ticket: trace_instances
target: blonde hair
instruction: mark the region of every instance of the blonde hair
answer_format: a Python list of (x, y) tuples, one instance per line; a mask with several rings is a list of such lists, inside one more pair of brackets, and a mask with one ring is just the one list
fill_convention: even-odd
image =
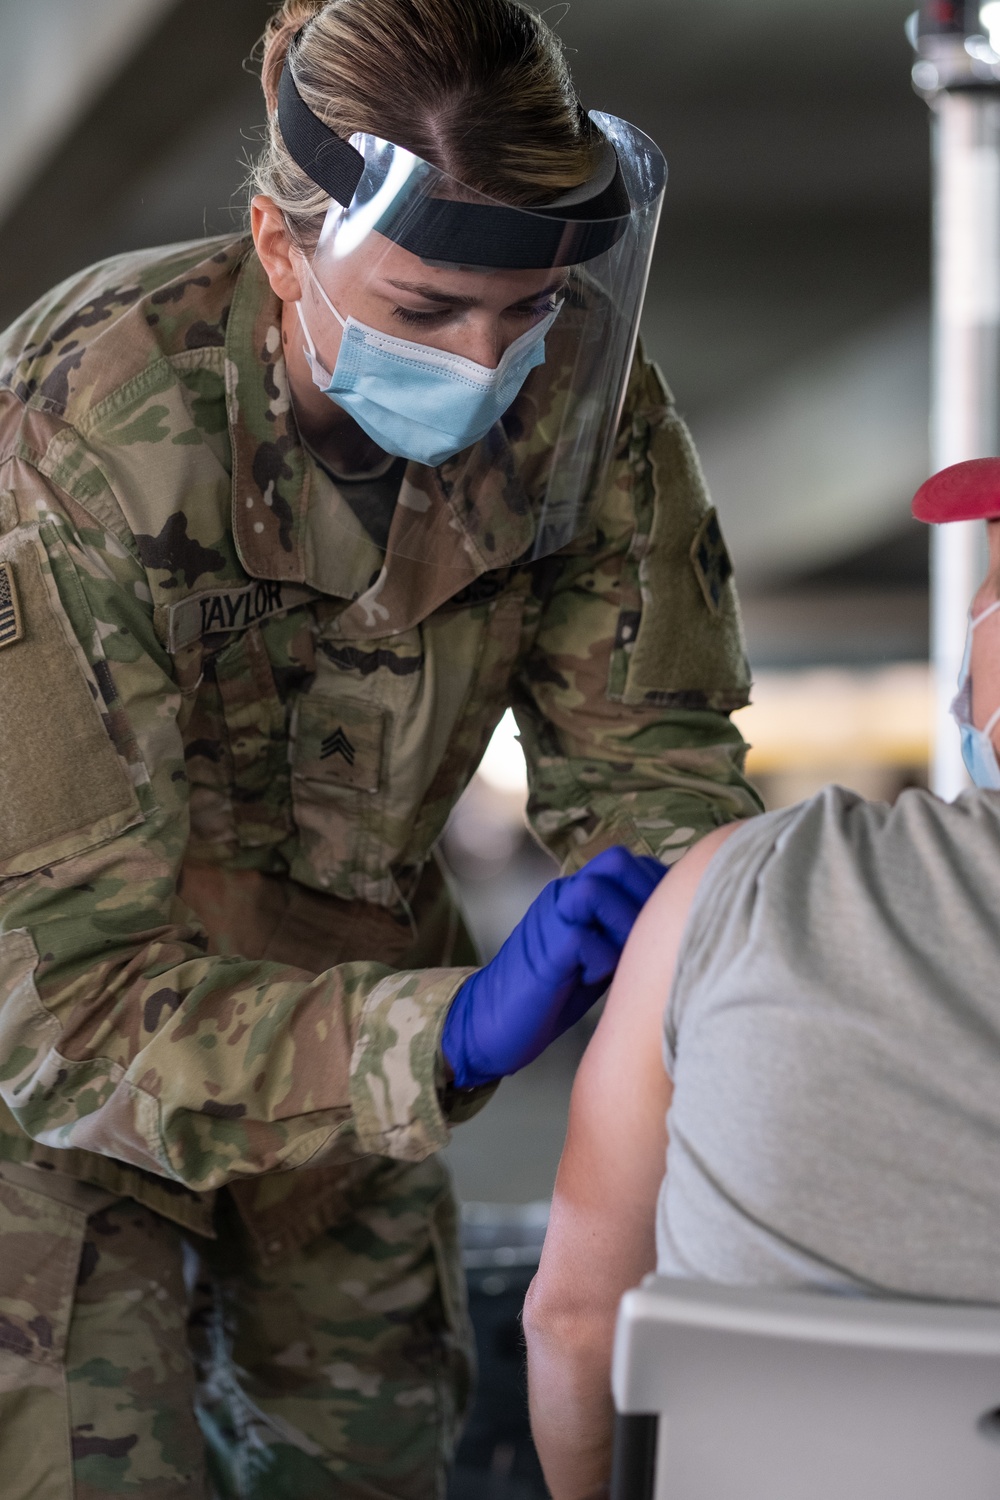
[(580, 110), (559, 41), (543, 21), (515, 0), (285, 0), (268, 24), (263, 39), (262, 80), (268, 112), (267, 143), (251, 174), (251, 191), (269, 195), (283, 212), (293, 238), (303, 245), (314, 242), (330, 200), (292, 160), (282, 138), (276, 115), (278, 85), (292, 39), (298, 34), (294, 65), (296, 85), (309, 108), (343, 139), (358, 131), (380, 136), (408, 149), (474, 189), (516, 206), (542, 203), (588, 180), (599, 162), (599, 135)]

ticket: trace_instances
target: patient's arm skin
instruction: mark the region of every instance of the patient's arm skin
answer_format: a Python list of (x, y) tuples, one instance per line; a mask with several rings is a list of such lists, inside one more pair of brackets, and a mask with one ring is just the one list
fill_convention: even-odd
[(621, 959), (603, 1015), (579, 1068), (572, 1095), (567, 1136), (557, 1176), (551, 1215), (539, 1269), (530, 1287), (524, 1309), (532, 1430), (553, 1500), (578, 1500), (603, 1494), (610, 1472), (613, 1409), (610, 1390), (610, 1362), (617, 1307), (622, 1294), (655, 1268), (655, 1206), (663, 1177), (667, 1142), (665, 1118), (673, 1090), (662, 1064), (662, 1026), (684, 925), (700, 881), (712, 856), (739, 824), (731, 824), (705, 837), (668, 873), (640, 914)]

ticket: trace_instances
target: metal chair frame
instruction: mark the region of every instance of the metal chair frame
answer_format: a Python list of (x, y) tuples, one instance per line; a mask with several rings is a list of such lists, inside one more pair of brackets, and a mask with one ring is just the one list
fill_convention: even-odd
[(622, 1299), (616, 1333), (612, 1383), (617, 1415), (611, 1500), (997, 1500), (1000, 1495), (1000, 1312), (998, 1308), (709, 1285), (653, 1276)]

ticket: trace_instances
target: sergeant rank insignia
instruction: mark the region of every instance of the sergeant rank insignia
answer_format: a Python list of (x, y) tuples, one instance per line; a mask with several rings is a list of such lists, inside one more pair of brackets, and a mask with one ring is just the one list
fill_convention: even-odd
[(23, 630), (15, 585), (11, 565), (7, 563), (0, 563), (0, 649), (12, 645), (22, 639)]
[(320, 758), (326, 759), (336, 754), (341, 755), (349, 766), (353, 766), (356, 759), (356, 749), (346, 734), (342, 727), (338, 727), (335, 731), (322, 742)]
[(716, 511), (714, 507), (707, 512), (696, 533), (690, 551), (690, 557), (703, 595), (710, 611), (716, 615), (720, 613), (725, 586), (733, 574), (733, 566), (721, 530)]

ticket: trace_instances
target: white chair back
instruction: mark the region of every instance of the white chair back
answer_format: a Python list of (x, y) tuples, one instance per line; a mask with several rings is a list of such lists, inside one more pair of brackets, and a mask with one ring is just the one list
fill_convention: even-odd
[(1000, 1500), (1000, 1309), (724, 1287), (652, 1276), (622, 1299), (616, 1334), (612, 1384), (618, 1418), (612, 1500), (989, 1500)]

